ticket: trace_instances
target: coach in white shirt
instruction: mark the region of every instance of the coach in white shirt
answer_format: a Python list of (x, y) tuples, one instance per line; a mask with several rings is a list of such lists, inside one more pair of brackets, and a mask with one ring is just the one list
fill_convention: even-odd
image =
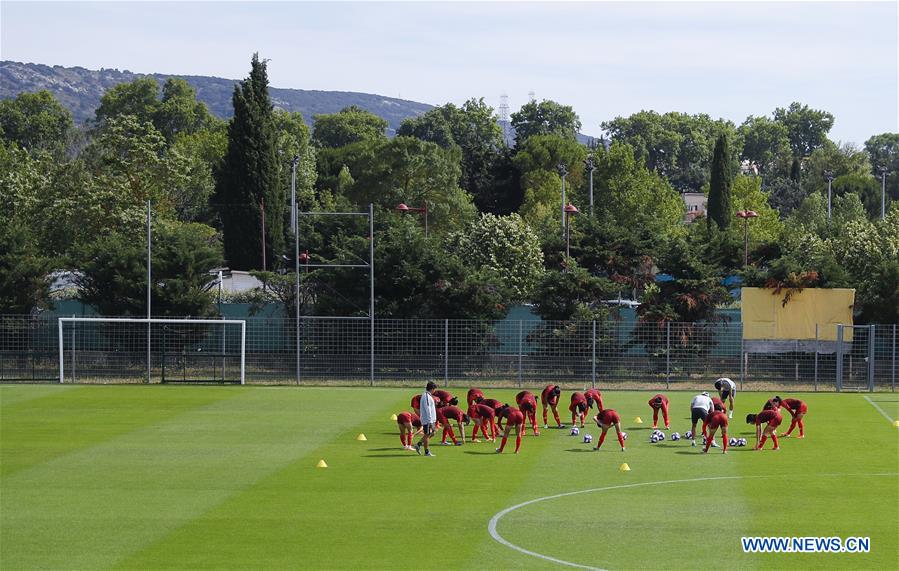
[[(707, 391), (693, 397), (691, 402), (692, 436), (692, 441), (691, 446), (696, 446), (696, 430), (698, 421), (702, 420), (704, 424), (706, 419), (713, 409), (713, 403)], [(712, 446), (717, 447), (713, 439)]]
[(426, 386), (426, 390), (422, 395), (420, 402), (420, 417), (423, 434), (422, 439), (415, 446), (417, 452), (420, 456), (423, 447), (424, 451), (424, 455), (429, 457), (434, 456), (429, 449), (429, 439), (435, 432), (435, 426), (437, 421), (436, 412), (436, 407), (433, 394), (437, 387), (433, 381), (429, 381)]

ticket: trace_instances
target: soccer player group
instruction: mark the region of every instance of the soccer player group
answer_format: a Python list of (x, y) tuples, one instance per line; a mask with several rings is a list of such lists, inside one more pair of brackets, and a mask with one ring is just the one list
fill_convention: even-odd
[[(436, 428), (442, 428), (442, 445), (461, 445), (466, 442), (464, 426), (474, 424), (470, 441), (478, 443), (478, 431), (487, 440), (495, 443), (498, 434), (502, 431), (501, 444), (495, 451), (502, 454), (513, 427), (516, 435), (515, 453), (519, 453), (522, 436), (526, 434), (526, 423), (530, 423), (534, 436), (539, 436), (536, 395), (525, 389), (516, 395), (516, 407), (485, 396), (479, 388), (472, 388), (466, 393), (467, 412), (458, 407), (459, 399), (446, 390), (428, 390), (436, 407)], [(736, 384), (729, 378), (720, 378), (714, 382), (719, 397), (710, 397), (708, 391), (697, 395), (691, 400), (692, 446), (696, 446), (697, 423), (702, 419), (701, 432), (706, 442), (702, 453), (707, 453), (710, 446), (719, 447), (714, 438), (720, 428), (723, 441), (723, 452), (727, 453), (728, 441), (727, 431), (729, 419), (733, 418)], [(747, 415), (746, 422), (756, 426), (756, 449), (761, 450), (769, 436), (772, 440), (775, 450), (780, 450), (776, 430), (782, 422), (781, 409), (785, 409), (792, 417), (792, 423), (784, 437), (789, 437), (795, 428), (799, 427), (799, 439), (804, 437), (804, 417), (808, 406), (801, 400), (776, 396), (766, 402), (761, 413)], [(572, 425), (584, 427), (587, 414), (595, 405), (597, 412), (592, 418), (602, 432), (594, 449), (600, 449), (610, 428), (614, 427), (621, 450), (625, 451), (626, 433), (622, 432), (620, 415), (613, 409), (605, 408), (602, 394), (596, 388), (571, 394), (569, 408)], [(420, 404), (424, 394), (417, 394), (410, 400), (414, 412), (401, 412), (396, 415), (403, 449), (421, 452), (422, 444), (428, 456), (434, 455), (428, 451), (428, 434), (416, 445), (412, 446), (412, 438), (425, 430), (420, 417)], [(557, 428), (563, 428), (558, 409), (562, 390), (560, 386), (551, 384), (543, 389), (540, 395), (544, 428), (548, 428), (548, 412), (552, 411)], [(653, 429), (658, 430), (658, 418), (661, 411), (666, 431), (670, 430), (669, 413), (669, 400), (665, 394), (656, 394), (648, 402), (653, 412)], [(459, 433), (458, 439), (452, 423), (456, 423)]]

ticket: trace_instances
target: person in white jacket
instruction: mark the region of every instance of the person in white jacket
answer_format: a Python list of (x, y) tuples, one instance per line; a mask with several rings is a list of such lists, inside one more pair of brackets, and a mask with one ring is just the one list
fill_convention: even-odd
[[(708, 392), (704, 392), (694, 397), (691, 402), (691, 415), (692, 425), (691, 429), (692, 439), (691, 446), (696, 446), (696, 432), (698, 421), (702, 420), (703, 436), (705, 436), (705, 423), (708, 416), (713, 410), (713, 404)], [(712, 447), (719, 447), (713, 440)]]
[(433, 394), (437, 387), (433, 381), (429, 381), (423, 394), (420, 401), (420, 416), (422, 428), (422, 438), (415, 446), (416, 451), (420, 456), (422, 452), (424, 448), (424, 455), (430, 457), (435, 455), (429, 450), (429, 442), (430, 438), (435, 432), (437, 419), (436, 410), (436, 406)]

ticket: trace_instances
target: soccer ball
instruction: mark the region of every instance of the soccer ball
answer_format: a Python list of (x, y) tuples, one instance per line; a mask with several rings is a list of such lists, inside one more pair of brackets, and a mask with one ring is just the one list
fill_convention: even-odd
[(627, 433), (622, 431), (621, 435), (623, 440), (627, 440), (628, 436), (628, 434)]
[(650, 442), (653, 443), (657, 443), (658, 441), (658, 437), (654, 434), (652, 434), (650, 438)]
[(748, 443), (747, 442), (746, 438), (740, 438), (739, 437), (737, 446), (744, 446)]
[(590, 434), (584, 434), (583, 438), (583, 442), (586, 443), (591, 443), (592, 441), (592, 435)]
[(689, 430), (685, 432), (684, 437), (686, 439), (693, 439), (693, 435), (692, 431)]
[(570, 435), (575, 436), (579, 435), (579, 428), (575, 426), (576, 427), (572, 427), (571, 430)]
[(737, 446), (738, 444), (738, 439), (734, 438), (730, 438), (729, 443), (730, 446)]
[(661, 441), (665, 440), (665, 435), (663, 432), (659, 431), (657, 435), (658, 440)]
[(677, 432), (673, 432), (671, 435), (671, 439), (672, 441), (676, 441), (680, 439), (680, 434)]

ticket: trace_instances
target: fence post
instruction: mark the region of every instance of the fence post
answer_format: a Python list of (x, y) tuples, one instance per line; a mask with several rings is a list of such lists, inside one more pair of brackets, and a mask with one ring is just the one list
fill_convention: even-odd
[(518, 387), (521, 388), (522, 384), (522, 362), (523, 340), (523, 320), (519, 320), (518, 343)]
[(891, 384), (891, 388), (892, 392), (895, 392), (896, 372), (896, 354), (897, 332), (897, 325), (895, 324), (893, 325), (892, 346), (892, 367)]
[(670, 321), (666, 321), (666, 390), (670, 388), (670, 379), (671, 375), (670, 360), (670, 352), (671, 348), (670, 343)]
[(869, 344), (868, 381), (868, 391), (873, 393), (874, 389), (875, 377), (874, 379), (875, 371), (876, 345), (876, 326), (872, 324), (869, 327)]
[(591, 385), (595, 390), (596, 384), (596, 322), (597, 321), (593, 320), (592, 325), (592, 366), (591, 381)]
[(445, 388), (448, 387), (448, 381), (449, 373), (448, 375), (449, 357), (449, 320), (445, 319), (444, 335), (445, 339), (444, 348), (444, 384)]
[(745, 348), (744, 343), (745, 335), (745, 323), (741, 321), (740, 328), (740, 333), (741, 337), (739, 361), (740, 365), (740, 390), (743, 391), (744, 381), (744, 377), (746, 373), (745, 368), (746, 363), (745, 354)]
[(836, 384), (836, 391), (841, 393), (842, 387), (843, 363), (843, 324), (837, 324), (836, 347), (836, 376), (835, 380)]
[[(76, 373), (75, 350), (75, 332), (76, 322), (72, 320), (72, 333), (71, 337), (72, 345), (71, 351), (72, 359), (72, 384), (76, 383)], [(72, 318), (76, 317), (73, 313)]]
[(814, 389), (816, 393), (818, 390), (818, 365), (819, 343), (819, 324), (816, 323), (815, 351), (814, 358)]

